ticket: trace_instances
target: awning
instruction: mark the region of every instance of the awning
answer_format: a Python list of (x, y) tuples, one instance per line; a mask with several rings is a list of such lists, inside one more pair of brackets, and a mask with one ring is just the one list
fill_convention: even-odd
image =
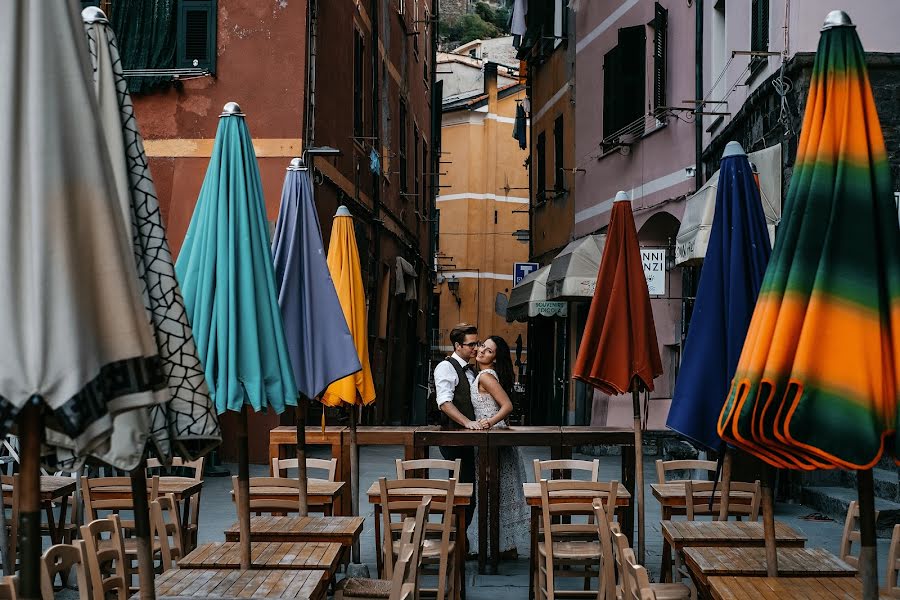
[(604, 233), (599, 235), (588, 235), (573, 241), (562, 250), (552, 262), (547, 280), (547, 299), (589, 299), (593, 297), (603, 248), (606, 237)]
[(511, 290), (506, 313), (507, 322), (518, 321), (523, 322), (532, 317), (542, 316), (546, 317), (559, 316), (563, 317), (567, 316), (567, 303), (547, 301), (546, 282), (549, 274), (550, 266), (548, 265), (531, 273)]
[[(675, 259), (676, 265), (698, 263), (705, 257), (714, 215), (719, 172), (717, 170), (702, 187), (687, 200), (684, 215), (676, 239)], [(770, 241), (774, 244), (775, 226), (781, 221), (782, 189), (782, 150), (779, 144), (756, 152), (748, 153), (748, 159), (758, 168), (761, 201), (769, 230)]]

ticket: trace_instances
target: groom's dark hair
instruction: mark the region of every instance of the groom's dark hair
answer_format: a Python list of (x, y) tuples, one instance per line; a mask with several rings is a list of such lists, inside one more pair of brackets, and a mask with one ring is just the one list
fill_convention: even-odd
[(455, 349), (456, 344), (461, 344), (464, 342), (466, 335), (476, 334), (479, 332), (475, 325), (464, 323), (459, 323), (450, 331), (450, 340)]

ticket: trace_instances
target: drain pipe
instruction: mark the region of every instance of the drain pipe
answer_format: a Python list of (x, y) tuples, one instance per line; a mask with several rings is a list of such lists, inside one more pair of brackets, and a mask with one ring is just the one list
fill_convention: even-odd
[[(695, 104), (697, 113), (704, 112), (704, 105), (702, 101), (704, 96), (703, 79), (703, 38), (704, 4), (703, 0), (694, 0), (696, 13), (695, 20), (696, 31), (695, 36), (695, 97), (699, 103)], [(701, 159), (703, 139), (703, 119), (701, 114), (695, 114), (695, 191), (699, 190), (703, 182)]]

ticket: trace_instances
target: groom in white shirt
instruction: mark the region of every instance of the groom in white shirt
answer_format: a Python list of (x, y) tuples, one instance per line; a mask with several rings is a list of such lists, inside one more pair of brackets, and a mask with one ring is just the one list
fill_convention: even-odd
[[(449, 334), (455, 352), (435, 366), (434, 377), (437, 404), (444, 416), (443, 429), (466, 429), (479, 430), (484, 428), (475, 418), (471, 397), (471, 385), (475, 378), (474, 367), (468, 363), (476, 354), (481, 343), (478, 338), (477, 326), (462, 323), (455, 326)], [(474, 447), (453, 447), (440, 447), (441, 455), (448, 460), (461, 459), (461, 468), (458, 481), (465, 483), (474, 483), (475, 469)], [(466, 508), (466, 527), (471, 523), (475, 509), (475, 497)]]

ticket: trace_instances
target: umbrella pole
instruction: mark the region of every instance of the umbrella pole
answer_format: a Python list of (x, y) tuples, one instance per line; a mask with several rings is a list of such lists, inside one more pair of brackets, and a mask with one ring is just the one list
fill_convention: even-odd
[(778, 577), (778, 572), (776, 542), (774, 515), (774, 497), (773, 493), (775, 472), (771, 467), (767, 467), (767, 473), (762, 484), (762, 506), (767, 577)]
[[(357, 405), (350, 405), (350, 452), (351, 492), (351, 516), (358, 516), (359, 471), (358, 458), (357, 433)], [(352, 559), (355, 564), (360, 564), (360, 547), (358, 537), (354, 542), (352, 550)]]
[(241, 569), (246, 570), (251, 567), (250, 520), (249, 487), (249, 461), (247, 405), (245, 404), (241, 407), (237, 439), (239, 464), (238, 471), (237, 510), (238, 514), (240, 535), (240, 561)]
[(6, 529), (7, 524), (3, 491), (2, 485), (0, 485), (0, 551), (2, 551), (3, 571), (4, 576), (13, 575), (13, 570), (14, 556), (11, 561), (10, 563), (8, 534)]
[[(308, 481), (306, 461), (306, 443), (305, 434), (307, 411), (308, 398), (301, 394), (298, 399), (296, 418), (296, 436), (297, 440), (296, 453), (298, 461), (299, 503), (299, 516), (304, 517), (308, 515), (308, 506), (307, 485)], [(275, 477), (280, 475), (276, 472)]]
[(155, 600), (154, 568), (152, 556), (151, 534), (146, 473), (146, 455), (143, 455), (137, 467), (130, 474), (132, 493), (135, 530), (137, 545), (138, 573), (140, 600)]
[[(19, 502), (19, 525), (21, 566), (18, 595), (24, 600), (36, 600), (41, 597), (39, 585), (39, 570), (41, 549), (40, 516), (40, 449), (43, 432), (43, 419), (40, 406), (33, 397), (22, 410), (19, 433), (21, 474), (19, 481), (21, 488)], [(10, 565), (16, 558), (11, 557)]]
[(642, 433), (640, 398), (640, 384), (635, 381), (632, 387), (632, 393), (634, 416), (635, 462), (635, 480), (637, 511), (638, 541), (638, 564), (645, 564), (645, 543), (644, 534), (645, 530), (644, 517), (644, 491), (643, 468)]
[(863, 600), (874, 600), (878, 598), (878, 574), (877, 551), (875, 535), (874, 483), (872, 469), (857, 471), (857, 478), (860, 519), (860, 544), (859, 571), (863, 586)]
[[(730, 490), (733, 456), (732, 450), (726, 447), (724, 450), (723, 465), (722, 469), (720, 493), (720, 506), (719, 521), (728, 521), (728, 515), (730, 499)], [(714, 498), (711, 498), (711, 504), (714, 502)]]

